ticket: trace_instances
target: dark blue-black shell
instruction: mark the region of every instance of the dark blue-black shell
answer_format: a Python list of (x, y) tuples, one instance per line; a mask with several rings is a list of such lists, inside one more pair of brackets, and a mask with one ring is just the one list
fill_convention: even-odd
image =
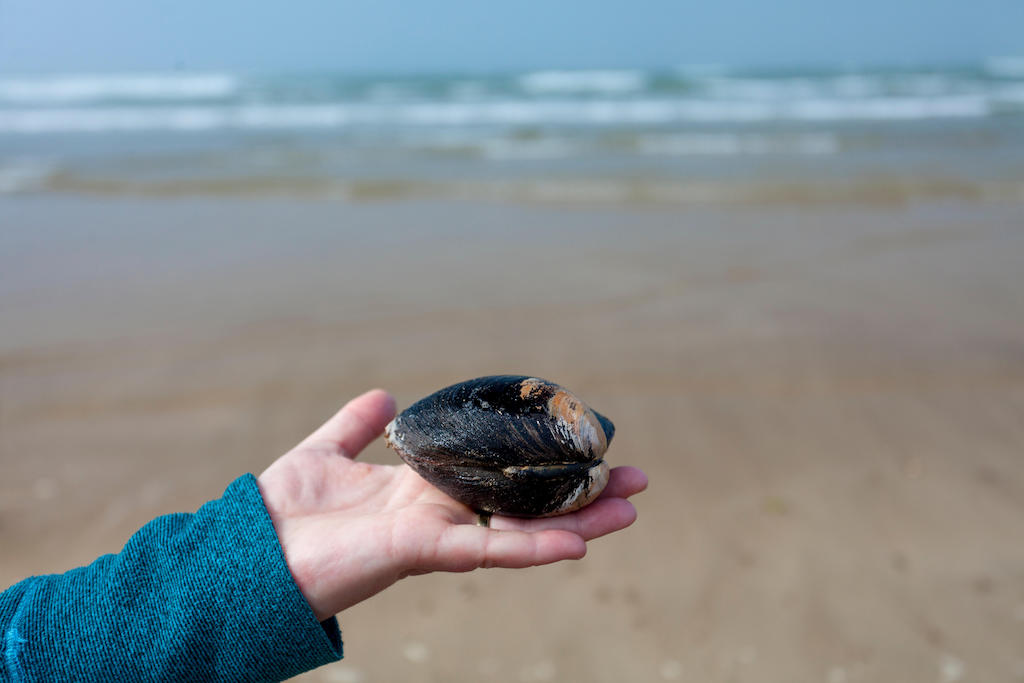
[(614, 433), (614, 425), (561, 386), (538, 378), (513, 374), (478, 378), (450, 386), (420, 400), (398, 415), (386, 429), (387, 441), (418, 474), (450, 496), (476, 510), (516, 516), (547, 516), (569, 512), (593, 501), (607, 482), (608, 467), (602, 459)]

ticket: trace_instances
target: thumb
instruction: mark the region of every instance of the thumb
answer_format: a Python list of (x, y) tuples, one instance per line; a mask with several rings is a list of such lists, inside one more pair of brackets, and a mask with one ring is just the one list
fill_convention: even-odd
[(396, 408), (394, 398), (386, 391), (379, 389), (373, 389), (351, 400), (299, 445), (305, 446), (328, 443), (345, 457), (354, 458), (371, 442), (380, 435), (388, 422), (394, 417)]

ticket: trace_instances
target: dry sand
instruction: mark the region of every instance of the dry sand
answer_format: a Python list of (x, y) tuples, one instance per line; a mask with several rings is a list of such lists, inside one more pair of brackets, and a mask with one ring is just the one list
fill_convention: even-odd
[[(117, 549), (154, 514), (195, 509), (243, 471), (259, 472), (351, 396), (374, 385), (391, 389), (403, 406), (445, 384), (482, 374), (519, 371), (561, 381), (616, 421), (618, 431), (610, 459), (646, 469), (652, 487), (637, 499), (640, 521), (627, 531), (593, 543), (583, 561), (524, 571), (495, 570), (411, 578), (341, 615), (347, 659), (306, 676), (309, 681), (939, 681), (1022, 681), (1024, 672), (1024, 212), (1021, 204), (934, 204), (882, 207), (591, 210), (434, 203), (351, 205), (324, 203), (17, 199), (0, 202), (0, 585), (34, 573), (61, 571)], [(378, 442), (364, 457), (375, 462), (397, 462)]]

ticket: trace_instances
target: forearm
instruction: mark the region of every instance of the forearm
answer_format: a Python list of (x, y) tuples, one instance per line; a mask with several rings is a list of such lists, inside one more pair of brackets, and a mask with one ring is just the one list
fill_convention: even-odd
[(0, 631), (3, 635), (0, 669), (12, 680), (280, 680), (340, 658), (342, 645), (334, 620), (319, 624), (292, 579), (253, 477), (247, 476), (234, 482), (222, 498), (206, 504), (196, 514), (176, 514), (156, 519), (133, 536), (120, 554), (103, 556), (91, 565), (58, 575), (33, 577), (0, 594)]

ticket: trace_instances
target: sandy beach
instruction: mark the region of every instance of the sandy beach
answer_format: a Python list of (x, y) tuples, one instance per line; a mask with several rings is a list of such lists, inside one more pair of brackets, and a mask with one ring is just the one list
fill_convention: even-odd
[[(929, 202), (896, 206), (550, 207), (440, 202), (231, 201), (24, 197), (0, 198), (0, 469), (0, 585), (31, 574), (59, 572), (119, 549), (133, 531), (157, 514), (195, 509), (244, 471), (257, 473), (356, 393), (382, 385), (404, 406), (445, 384), (484, 374), (521, 372), (559, 380), (617, 422), (611, 461), (646, 469), (651, 489), (637, 498), (639, 522), (623, 533), (593, 543), (585, 560), (526, 571), (495, 570), (412, 578), (341, 615), (347, 658), (303, 678), (310, 681), (941, 681), (1024, 681), (1024, 231), (1020, 203)], [(398, 462), (378, 441), (363, 457), (374, 462)]]

